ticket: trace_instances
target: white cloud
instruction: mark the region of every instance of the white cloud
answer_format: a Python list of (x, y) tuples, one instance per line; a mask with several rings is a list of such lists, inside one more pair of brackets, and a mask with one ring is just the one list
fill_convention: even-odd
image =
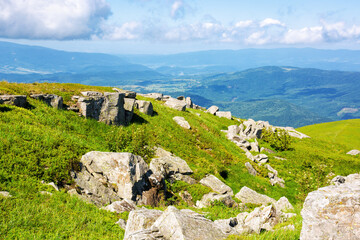
[(175, 19), (183, 18), (185, 14), (185, 9), (184, 2), (181, 0), (176, 0), (171, 6), (171, 16), (174, 20)]
[(0, 0), (0, 37), (11, 38), (40, 39), (68, 39), (87, 38), (98, 31), (99, 24), (111, 14), (110, 8), (105, 0)]
[(323, 41), (323, 35), (322, 37), (323, 28), (320, 26), (316, 27), (312, 27), (310, 28), (306, 27), (301, 29), (290, 29), (285, 33), (281, 42), (287, 44), (316, 43)]
[[(127, 22), (119, 26), (113, 25), (103, 25), (102, 28), (102, 36), (101, 38), (105, 40), (134, 40), (138, 39), (142, 36), (143, 32), (143, 27), (141, 23), (137, 22)], [(94, 37), (96, 40), (97, 36), (96, 35), (92, 37)]]
[(259, 23), (259, 26), (262, 28), (268, 26), (274, 25), (286, 27), (284, 26), (286, 25), (278, 20), (270, 18), (267, 18), (265, 19)]
[(234, 27), (237, 28), (242, 28), (251, 27), (249, 26), (253, 25), (254, 22), (251, 20), (248, 20), (244, 21), (240, 21), (236, 23), (235, 23)]

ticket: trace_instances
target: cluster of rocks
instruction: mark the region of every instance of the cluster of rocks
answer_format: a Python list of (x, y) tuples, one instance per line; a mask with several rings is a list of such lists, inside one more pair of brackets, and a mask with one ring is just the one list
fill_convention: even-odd
[(27, 102), (27, 96), (25, 95), (0, 95), (0, 104), (13, 105), (18, 107), (22, 107), (24, 108), (26, 107), (28, 103)]
[(360, 239), (360, 174), (353, 174), (346, 177), (338, 176), (333, 179), (334, 185), (321, 188), (313, 192), (309, 193), (304, 203), (301, 213), (303, 220), (303, 222), (300, 239), (304, 240), (331, 239), (337, 240), (348, 239)]
[(219, 107), (218, 107), (214, 105), (209, 108), (208, 108), (206, 112), (211, 113), (209, 114), (215, 115), (219, 117), (223, 117), (228, 119), (232, 119), (232, 116), (230, 111), (219, 111)]
[(45, 102), (48, 105), (54, 108), (59, 109), (63, 109), (63, 98), (60, 96), (53, 94), (34, 94), (29, 96), (31, 97), (31, 98)]

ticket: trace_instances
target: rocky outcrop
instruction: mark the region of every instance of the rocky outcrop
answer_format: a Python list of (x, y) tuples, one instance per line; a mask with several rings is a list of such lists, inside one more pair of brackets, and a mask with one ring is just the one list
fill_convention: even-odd
[(232, 116), (230, 111), (218, 111), (214, 114), (219, 117), (223, 117), (228, 119), (232, 119)]
[(81, 97), (78, 99), (77, 106), (78, 110), (79, 108), (79, 113), (86, 118), (92, 118), (98, 120), (99, 120), (99, 118), (103, 102), (104, 102), (104, 98), (102, 97)]
[(54, 108), (59, 109), (63, 109), (63, 98), (54, 94), (34, 94), (29, 96), (31, 97), (31, 98), (39, 100), (44, 102), (48, 105)]
[(0, 104), (14, 105), (15, 106), (24, 108), (27, 107), (27, 99), (26, 95), (0, 95)]
[(211, 113), (209, 114), (215, 115), (218, 110), (219, 112), (219, 107), (218, 107), (214, 105), (210, 107), (206, 112)]
[(171, 98), (165, 102), (165, 105), (176, 110), (181, 111), (185, 111), (186, 109), (186, 102), (184, 101), (179, 100), (172, 98)]
[(245, 186), (234, 196), (238, 199), (241, 200), (242, 203), (249, 203), (266, 205), (270, 203), (274, 203), (276, 202), (275, 199), (269, 197), (265, 195), (257, 193), (257, 192)]
[[(147, 192), (154, 188), (154, 183), (146, 163), (141, 157), (128, 153), (95, 152), (95, 151), (83, 155), (80, 162), (80, 172), (72, 172), (72, 176), (78, 187), (78, 191), (82, 197), (95, 204), (100, 206), (124, 199), (135, 201), (138, 203), (148, 204), (147, 199), (142, 197)], [(159, 181), (158, 185), (163, 186), (161, 180), (157, 179), (155, 180)], [(151, 193), (153, 194), (157, 194), (158, 188), (156, 188), (156, 191)]]
[(352, 156), (360, 155), (360, 151), (355, 149), (353, 150), (352, 150), (346, 153), (349, 155), (354, 155)]
[(226, 194), (231, 196), (235, 195), (233, 194), (233, 190), (230, 187), (223, 183), (223, 182), (213, 175), (210, 174), (208, 175), (202, 179), (200, 181), (201, 184), (206, 186), (210, 188), (214, 191), (221, 194)]
[(336, 240), (349, 239), (360, 239), (360, 174), (353, 174), (344, 179), (346, 183), (324, 187), (308, 194), (305, 200), (301, 214), (303, 218), (303, 222), (300, 239), (305, 240), (332, 239)]
[(174, 117), (173, 118), (173, 119), (177, 124), (183, 128), (187, 129), (191, 129), (191, 128), (190, 124), (186, 121), (184, 117), (176, 116)]
[(140, 110), (139, 111), (147, 115), (148, 115), (152, 116), (153, 114), (153, 106), (151, 102), (149, 101), (140, 100), (136, 100), (135, 105), (136, 108)]

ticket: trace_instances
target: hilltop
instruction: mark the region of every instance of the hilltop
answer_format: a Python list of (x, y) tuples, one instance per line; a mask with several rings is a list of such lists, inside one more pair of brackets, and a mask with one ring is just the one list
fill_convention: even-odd
[[(272, 186), (268, 178), (269, 170), (263, 166), (252, 164), (258, 173), (255, 177), (249, 173), (244, 164), (249, 161), (242, 149), (228, 139), (224, 131), (230, 126), (246, 122), (237, 118), (230, 119), (217, 117), (200, 109), (189, 108), (185, 111), (180, 111), (170, 108), (160, 101), (138, 95), (137, 99), (152, 102), (154, 113), (151, 117), (135, 108), (132, 122), (126, 126), (110, 126), (92, 119), (81, 117), (75, 112), (55, 109), (40, 101), (30, 98), (31, 94), (39, 93), (55, 94), (62, 97), (65, 105), (73, 105), (72, 95), (81, 95), (82, 91), (115, 92), (111, 87), (96, 87), (77, 84), (36, 83), (30, 84), (20, 84), (0, 82), (0, 95), (5, 94), (27, 95), (29, 104), (28, 108), (21, 108), (14, 106), (0, 105), (0, 191), (7, 191), (14, 197), (10, 198), (0, 198), (0, 208), (4, 213), (1, 218), (1, 235), (8, 239), (16, 237), (20, 239), (83, 238), (99, 238), (110, 239), (123, 237), (124, 230), (114, 223), (121, 219), (128, 219), (128, 213), (109, 213), (68, 194), (65, 186), (76, 187), (69, 171), (77, 170), (82, 156), (90, 151), (113, 152), (129, 152), (141, 156), (148, 164), (155, 154), (151, 149), (156, 146), (165, 149), (186, 162), (193, 172), (191, 176), (197, 183), (191, 186), (182, 181), (165, 182), (170, 193), (157, 208), (163, 210), (171, 204), (181, 208), (189, 208), (202, 213), (212, 220), (229, 218), (237, 215), (242, 210), (217, 203), (200, 210), (190, 206), (211, 190), (197, 182), (211, 173), (237, 193), (245, 186), (277, 200), (284, 196), (294, 205), (297, 215), (288, 222), (275, 228), (275, 232), (268, 232), (257, 235), (244, 236), (244, 239), (258, 238), (274, 239), (283, 236), (298, 240), (301, 227), (301, 218), (299, 212), (307, 193), (327, 184), (336, 175), (346, 175), (360, 171), (359, 157), (346, 154), (349, 150), (360, 147), (355, 140), (350, 145), (348, 139), (355, 139), (358, 134), (359, 120), (344, 121), (310, 126), (298, 129), (312, 138), (293, 139), (290, 148), (281, 151), (262, 139), (258, 139), (259, 146), (270, 150), (267, 154), (271, 165), (285, 182), (284, 188), (278, 185)], [(175, 116), (184, 117), (192, 129), (180, 128), (173, 119)], [(186, 190), (195, 202), (185, 202), (179, 195)], [(51, 187), (41, 182), (52, 182), (61, 187), (61, 191), (57, 192)], [(294, 224), (295, 231), (280, 229), (286, 224)], [(248, 203), (246, 211), (251, 211), (255, 206)], [(38, 193), (41, 191), (50, 192), (52, 195)], [(338, 129), (347, 129), (340, 132), (334, 126)], [(335, 138), (329, 139), (329, 134)]]

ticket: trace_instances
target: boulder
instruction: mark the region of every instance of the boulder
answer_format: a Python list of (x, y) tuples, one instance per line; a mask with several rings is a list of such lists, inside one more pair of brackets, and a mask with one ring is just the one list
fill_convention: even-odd
[(234, 135), (238, 135), (240, 131), (240, 127), (237, 125), (231, 125), (230, 127), (229, 125), (227, 132), (230, 134)]
[(274, 203), (276, 202), (274, 199), (262, 194), (260, 194), (253, 190), (245, 186), (241, 188), (241, 190), (234, 196), (238, 199), (241, 200), (242, 203), (249, 203), (266, 205), (270, 203)]
[(14, 105), (15, 106), (24, 108), (27, 107), (27, 96), (25, 95), (0, 95), (0, 104)]
[(82, 195), (89, 199), (89, 201), (101, 206), (107, 204), (124, 199), (136, 201), (139, 196), (141, 197), (142, 192), (148, 188), (148, 181), (147, 177), (148, 167), (145, 161), (141, 157), (128, 153), (98, 152), (94, 151), (83, 155), (80, 161), (80, 172), (72, 172), (72, 176)]
[(127, 123), (128, 125), (131, 121), (133, 116), (133, 111), (135, 104), (135, 100), (136, 102), (135, 98), (126, 98), (125, 96), (124, 101), (125, 118), (126, 125)]
[(104, 102), (104, 98), (102, 97), (80, 97), (76, 105), (79, 110), (80, 114), (86, 118), (92, 118), (98, 120), (99, 120), (99, 118), (103, 102)]
[(246, 161), (245, 166), (250, 174), (254, 176), (258, 175), (257, 174), (257, 172), (249, 162), (247, 162)]
[(163, 94), (161, 93), (150, 93), (146, 94), (143, 94), (142, 96), (155, 99), (156, 100), (163, 100)]
[(251, 148), (250, 151), (259, 152), (260, 152), (260, 151), (259, 147), (258, 142), (251, 142), (250, 145)]
[(117, 91), (115, 92), (121, 93), (125, 95), (125, 98), (131, 98), (135, 99), (136, 97), (136, 92), (131, 91), (127, 90), (124, 90), (116, 88), (112, 88), (112, 90)]
[(238, 233), (234, 227), (238, 225), (237, 218), (231, 218), (229, 219), (223, 219), (215, 220), (214, 223), (218, 229), (219, 228), (224, 234), (229, 234), (234, 235)]
[(294, 208), (287, 198), (283, 196), (284, 197), (282, 197), (274, 204), (277, 211), (283, 211), (290, 210), (294, 210)]
[(124, 240), (129, 239), (144, 239), (142, 238), (134, 238), (130, 236), (134, 234), (135, 233), (144, 230), (149, 229), (162, 214), (163, 212), (159, 210), (152, 210), (144, 208), (143, 209), (131, 211), (128, 218), (125, 231)]
[(186, 97), (185, 101), (186, 103), (186, 107), (189, 108), (194, 108), (193, 103), (190, 97)]
[(80, 93), (85, 97), (103, 97), (104, 95), (102, 93), (94, 91), (85, 91)]
[(359, 155), (360, 155), (360, 151), (355, 149), (353, 150), (352, 150), (346, 153), (349, 155), (354, 155), (352, 156)]
[(34, 94), (29, 96), (31, 97), (31, 98), (39, 100), (44, 102), (48, 105), (53, 107), (54, 108), (59, 109), (63, 109), (63, 98), (54, 94)]
[(0, 191), (0, 197), (7, 198), (11, 198), (12, 196), (9, 192), (5, 191)]
[(205, 112), (208, 112), (213, 115), (215, 115), (215, 114), (219, 109), (219, 107), (212, 105), (214, 106), (212, 106)]
[(254, 209), (246, 218), (244, 224), (244, 226), (249, 228), (252, 232), (259, 234), (262, 230), (266, 230), (268, 231), (272, 230), (272, 227), (276, 225), (279, 221), (279, 217), (276, 212), (276, 209), (271, 205), (269, 206), (263, 206), (259, 208)]
[(237, 205), (237, 203), (232, 199), (230, 195), (226, 194), (220, 194), (212, 192), (211, 193), (205, 194), (202, 198), (201, 200), (196, 202), (196, 207), (200, 208), (204, 208), (212, 205), (210, 204), (215, 201), (219, 201), (223, 203), (227, 206), (229, 207), (233, 207)]
[(153, 114), (153, 106), (151, 102), (149, 101), (140, 100), (136, 100), (135, 107), (141, 112), (147, 115), (148, 115), (152, 116)]
[(177, 173), (172, 175), (171, 174), (170, 179), (178, 181), (183, 181), (187, 183), (193, 185), (191, 184), (196, 184), (197, 182), (197, 181), (188, 175), (184, 175), (180, 173)]
[(200, 180), (200, 182), (201, 184), (211, 188), (214, 191), (221, 194), (227, 194), (231, 196), (233, 196), (234, 195), (232, 189), (216, 177), (214, 175), (208, 174), (207, 176)]
[(264, 154), (261, 154), (254, 156), (254, 162), (261, 164), (267, 163), (268, 161), (268, 156)]
[(284, 184), (285, 182), (282, 178), (278, 177), (278, 172), (268, 164), (267, 163), (264, 167), (271, 172), (268, 173), (268, 176), (270, 180), (270, 182), (273, 186), (277, 184), (278, 185), (283, 188), (286, 186)]
[(187, 165), (186, 161), (178, 157), (174, 156), (165, 156), (163, 157), (157, 158), (153, 158), (150, 163), (150, 168), (153, 173), (158, 173), (164, 176), (167, 178), (172, 175), (174, 175), (178, 173), (180, 174), (187, 175), (194, 173), (193, 172), (189, 166)]
[(116, 201), (107, 206), (102, 208), (103, 209), (112, 212), (120, 213), (125, 212), (129, 212), (134, 210), (137, 209), (136, 205), (133, 201), (126, 199), (120, 201)]
[(213, 222), (198, 214), (190, 210), (181, 211), (175, 208), (176, 207), (169, 206), (164, 212), (156, 221), (153, 226), (159, 230), (165, 239), (172, 240), (187, 239), (185, 240), (202, 239), (212, 240), (219, 239), (224, 239), (227, 235), (222, 232)]
[(310, 138), (310, 137), (296, 130), (292, 127), (275, 127), (277, 128), (286, 130), (289, 135), (289, 136), (301, 139), (306, 138)]
[(190, 124), (186, 121), (184, 117), (176, 116), (174, 117), (173, 118), (173, 119), (177, 124), (183, 128), (187, 129), (191, 129), (191, 128)]
[(175, 99), (171, 99), (173, 98), (170, 99), (165, 102), (165, 105), (176, 110), (181, 111), (185, 111), (186, 109), (186, 102)]
[(218, 111), (214, 114), (219, 117), (223, 117), (228, 119), (232, 119), (232, 116), (230, 111)]
[(104, 101), (102, 105), (100, 114), (99, 119), (100, 122), (103, 122), (109, 125), (125, 125), (126, 121), (125, 120), (124, 97), (124, 94), (116, 93), (104, 93)]
[(360, 239), (360, 174), (355, 174), (359, 177), (353, 177), (348, 181), (347, 177), (344, 184), (334, 185), (321, 188), (308, 194), (305, 200), (301, 214), (303, 219), (303, 223), (300, 237), (302, 240), (327, 239), (341, 240), (344, 239)]

